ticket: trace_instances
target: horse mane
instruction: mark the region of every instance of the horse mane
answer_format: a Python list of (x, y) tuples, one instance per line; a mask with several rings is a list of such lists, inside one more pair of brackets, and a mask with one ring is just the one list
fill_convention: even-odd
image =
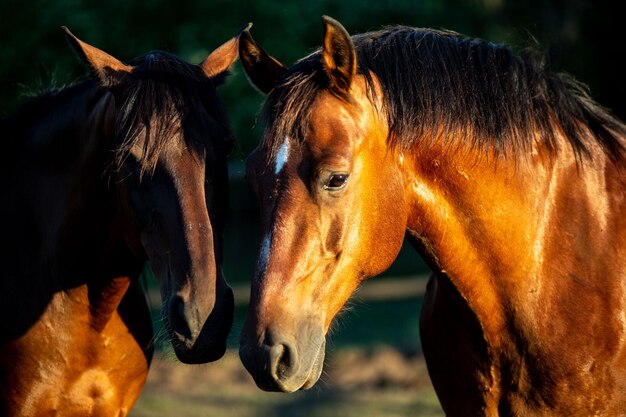
[(76, 82), (62, 86), (39, 86), (37, 89), (24, 95), (30, 98), (16, 110), (0, 118), (0, 129), (8, 139), (10, 146), (18, 147), (22, 138), (42, 117), (49, 116), (51, 112), (56, 112), (60, 108), (69, 103), (78, 96), (85, 94), (97, 89), (97, 83), (93, 80), (87, 80), (83, 82)]
[[(541, 56), (530, 49), (517, 55), (507, 46), (474, 39), (449, 31), (394, 26), (378, 31), (357, 35), (352, 38), (356, 49), (359, 73), (365, 76), (370, 99), (376, 98), (374, 74), (382, 91), (381, 100), (390, 129), (389, 144), (407, 150), (442, 142), (449, 150), (461, 144), (502, 155), (520, 155), (530, 150), (535, 140), (541, 142), (552, 155), (557, 151), (557, 131), (561, 130), (579, 159), (590, 155), (588, 147), (592, 136), (611, 159), (624, 161), (625, 149), (620, 137), (626, 136), (626, 126), (591, 98), (587, 87), (568, 75), (548, 72)], [(273, 157), (285, 136), (304, 139), (309, 110), (318, 92), (329, 84), (321, 64), (321, 51), (317, 50), (291, 67), (266, 99), (263, 109), (267, 130), (263, 144)]]
[[(130, 62), (134, 71), (125, 77), (121, 83), (110, 88), (114, 95), (123, 98), (123, 102), (118, 103), (120, 109), (115, 122), (116, 142), (109, 145), (113, 153), (109, 168), (118, 170), (136, 145), (142, 147), (139, 162), (140, 176), (155, 169), (159, 156), (174, 132), (192, 125), (203, 126), (210, 122), (209, 131), (220, 130), (218, 135), (183, 135), (185, 138), (199, 142), (207, 141), (210, 136), (215, 136), (224, 141), (223, 146), (228, 149), (234, 145), (234, 136), (216, 89), (215, 81), (205, 76), (200, 66), (192, 65), (172, 54), (155, 50), (144, 57), (137, 58)], [(78, 96), (89, 95), (88, 101), (75, 105), (90, 105), (107, 92), (92, 78), (63, 87), (47, 89), (18, 108), (15, 112), (0, 119), (1, 130), (9, 137), (9, 148), (15, 151), (21, 147), (25, 136), (44, 116), (50, 117), (58, 112), (55, 123), (67, 123), (69, 118), (74, 117), (71, 111), (60, 110)], [(200, 113), (200, 109), (205, 109), (211, 120), (207, 121), (205, 115)]]
[[(190, 121), (199, 126), (208, 123), (198, 110), (204, 109), (222, 134), (216, 136), (224, 139), (224, 146), (230, 148), (234, 142), (234, 137), (216, 90), (214, 81), (206, 76), (199, 66), (190, 64), (176, 56), (162, 51), (154, 51), (130, 62), (134, 70), (128, 77), (131, 81), (122, 83), (125, 98), (115, 124), (119, 143), (116, 152), (115, 165), (119, 168), (134, 147), (140, 145), (142, 152), (139, 161), (141, 175), (154, 170), (160, 154), (175, 131), (186, 127)], [(193, 140), (205, 142), (208, 137), (196, 135)]]

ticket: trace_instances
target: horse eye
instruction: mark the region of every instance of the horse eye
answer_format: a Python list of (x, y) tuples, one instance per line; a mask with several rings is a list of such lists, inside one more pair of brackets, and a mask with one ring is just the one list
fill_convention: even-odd
[(328, 178), (326, 182), (324, 183), (323, 188), (330, 191), (337, 191), (344, 188), (346, 186), (348, 178), (349, 178), (349, 174), (345, 173), (332, 173)]

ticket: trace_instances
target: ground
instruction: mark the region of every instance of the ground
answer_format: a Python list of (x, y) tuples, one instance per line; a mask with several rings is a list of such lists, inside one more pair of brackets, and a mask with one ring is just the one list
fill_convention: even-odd
[(146, 386), (130, 417), (161, 417), (165, 416), (188, 417), (196, 416), (243, 417), (416, 417), (444, 416), (429, 380), (423, 358), (420, 354), (406, 355), (391, 347), (380, 346), (369, 350), (353, 347), (340, 349), (329, 353), (323, 377), (313, 389), (292, 394), (269, 393), (259, 390), (240, 362), (236, 350), (230, 348), (223, 359), (215, 363), (199, 366), (183, 365), (167, 353), (160, 353), (155, 357)]

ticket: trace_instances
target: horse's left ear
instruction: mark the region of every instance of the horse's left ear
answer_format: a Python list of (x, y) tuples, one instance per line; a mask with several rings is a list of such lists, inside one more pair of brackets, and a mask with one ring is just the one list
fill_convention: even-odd
[(337, 21), (327, 16), (322, 17), (324, 28), (324, 38), (322, 50), (322, 64), (329, 78), (331, 90), (343, 95), (348, 93), (353, 78), (357, 70), (357, 60), (355, 48), (351, 38), (346, 29)]
[(228, 74), (230, 68), (236, 60), (238, 56), (239, 44), (239, 40), (242, 33), (250, 28), (252, 24), (248, 23), (238, 34), (213, 51), (200, 65), (206, 76), (213, 79), (216, 84), (221, 84)]
[(132, 72), (133, 68), (123, 63), (117, 59), (103, 51), (84, 42), (79, 39), (74, 35), (70, 31), (66, 26), (61, 27), (64, 31), (70, 44), (79, 55), (82, 60), (91, 68), (94, 74), (99, 80), (102, 85), (108, 87), (117, 84), (126, 75)]

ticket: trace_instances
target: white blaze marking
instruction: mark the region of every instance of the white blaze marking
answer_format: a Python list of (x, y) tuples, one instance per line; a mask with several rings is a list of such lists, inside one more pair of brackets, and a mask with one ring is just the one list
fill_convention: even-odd
[(275, 168), (275, 174), (279, 174), (284, 166), (288, 159), (289, 153), (289, 137), (286, 137), (284, 142), (280, 147), (276, 155)]

